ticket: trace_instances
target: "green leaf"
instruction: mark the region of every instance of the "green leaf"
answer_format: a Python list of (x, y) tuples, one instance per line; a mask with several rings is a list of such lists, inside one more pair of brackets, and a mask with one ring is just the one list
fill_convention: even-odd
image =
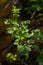
[(35, 43), (35, 41), (31, 39), (26, 41), (28, 42), (26, 43), (30, 44)]
[(43, 54), (42, 54), (38, 56), (37, 59), (38, 62), (43, 62)]
[(12, 53), (8, 53), (6, 57), (8, 57), (12, 56)]
[(37, 11), (40, 11), (41, 9), (41, 7), (37, 7)]
[(9, 34), (13, 34), (14, 32), (14, 31), (13, 27), (9, 27), (11, 28), (7, 28)]
[(18, 14), (20, 10), (20, 9), (15, 6), (13, 6), (12, 13), (14, 14)]
[(3, 22), (6, 24), (12, 24), (12, 20), (8, 19), (10, 20), (7, 19)]
[(33, 45), (18, 45), (18, 51), (23, 54), (25, 54), (23, 55), (27, 54), (28, 51), (31, 51), (31, 46)]
[(14, 55), (12, 60), (15, 61), (17, 58), (16, 59), (17, 55), (16, 54)]
[(35, 44), (31, 47), (34, 48), (36, 50), (40, 51), (40, 49), (38, 45)]

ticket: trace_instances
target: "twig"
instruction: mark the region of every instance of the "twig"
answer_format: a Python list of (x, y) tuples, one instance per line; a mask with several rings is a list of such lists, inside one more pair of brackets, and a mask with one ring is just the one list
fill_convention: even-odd
[(32, 14), (31, 18), (30, 18), (31, 20), (34, 16), (36, 12), (36, 9)]
[(11, 48), (11, 47), (15, 46), (12, 44), (10, 45), (6, 48), (0, 52), (0, 54), (3, 54), (9, 51)]

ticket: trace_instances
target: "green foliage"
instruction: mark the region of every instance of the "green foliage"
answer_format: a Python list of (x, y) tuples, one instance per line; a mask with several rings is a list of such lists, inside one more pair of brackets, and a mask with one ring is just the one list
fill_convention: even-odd
[(17, 57), (16, 53), (14, 56), (12, 53), (8, 53), (6, 57), (7, 57), (7, 60), (14, 61), (15, 61)]
[(42, 50), (40, 55), (37, 57), (37, 62), (38, 60), (39, 65), (43, 65), (43, 50)]
[[(39, 16), (38, 16), (39, 14), (43, 14), (42, 12), (43, 12), (43, 0), (24, 0), (22, 1), (20, 0), (21, 2), (20, 3), (22, 3), (22, 7), (21, 8), (23, 9), (21, 11), (24, 11), (24, 13), (26, 13), (26, 15), (25, 14), (22, 17), (24, 16), (24, 18), (28, 19), (28, 17), (26, 18), (26, 16), (28, 16), (29, 15), (30, 17), (31, 18), (32, 15), (34, 16), (32, 18), (36, 17), (35, 18), (39, 18)], [(34, 12), (35, 12), (35, 13)], [(22, 14), (22, 13), (21, 13)], [(33, 13), (34, 13), (34, 14)], [(42, 16), (42, 15), (41, 15)]]
[(43, 32), (42, 32), (38, 29), (37, 28), (34, 32), (32, 29), (32, 31), (34, 34), (34, 36), (43, 41)]
[(24, 44), (26, 45), (18, 45), (18, 50), (21, 54), (26, 55), (28, 51), (31, 51), (31, 46), (33, 45), (28, 45)]
[(17, 6), (13, 6), (12, 12), (14, 17), (15, 21), (17, 21), (19, 16), (20, 12), (21, 9), (16, 7)]
[[(34, 37), (34, 36), (40, 39), (41, 37), (43, 41), (43, 34), (41, 34), (40, 30), (36, 29), (37, 30), (32, 30), (30, 34), (29, 32), (30, 30), (28, 28), (28, 24), (30, 24), (30, 20), (27, 20), (20, 23), (18, 23), (18, 17), (20, 9), (18, 8), (15, 7), (17, 6), (13, 6), (13, 8), (12, 12), (14, 15), (13, 14), (14, 20), (12, 20), (10, 19), (5, 21), (5, 24), (10, 24), (12, 26), (8, 28), (7, 29), (8, 33), (11, 34), (11, 35), (15, 40), (13, 44), (18, 46), (17, 47), (18, 54), (28, 55), (27, 54), (30, 50), (31, 52), (31, 48), (33, 48), (39, 50), (41, 50), (39, 48), (35, 43), (34, 39), (31, 38)], [(11, 54), (13, 53), (8, 53), (6, 57), (9, 59), (9, 58), (13, 60), (17, 59), (16, 58), (15, 55)]]
[[(38, 11), (42, 10), (41, 4), (39, 0), (29, 0), (29, 1), (31, 4), (30, 8)], [(42, 0), (41, 1), (42, 3)]]
[(39, 46), (35, 44), (31, 47), (38, 51), (40, 51)]
[(21, 12), (18, 12), (21, 10), (15, 6), (14, 5), (12, 11), (13, 15), (16, 15)]

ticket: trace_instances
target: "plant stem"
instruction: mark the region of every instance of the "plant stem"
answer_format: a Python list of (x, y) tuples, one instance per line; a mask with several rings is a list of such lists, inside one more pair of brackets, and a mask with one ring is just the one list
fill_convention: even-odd
[(32, 14), (31, 18), (30, 18), (31, 20), (34, 16), (36, 12), (36, 9)]

